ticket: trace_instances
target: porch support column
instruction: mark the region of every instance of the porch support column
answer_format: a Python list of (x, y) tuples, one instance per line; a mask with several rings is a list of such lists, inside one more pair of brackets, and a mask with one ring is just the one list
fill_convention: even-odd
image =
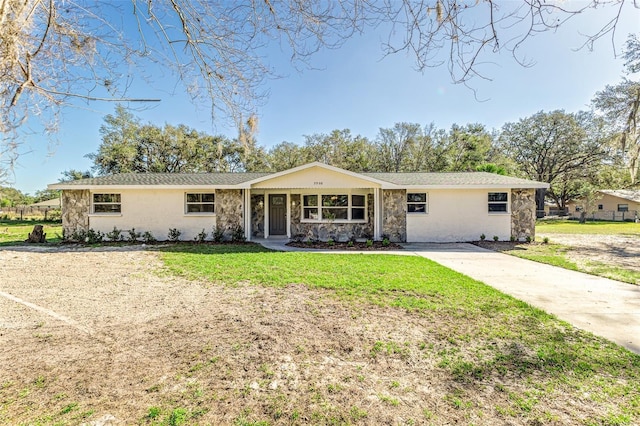
[(251, 213), (251, 196), (250, 189), (244, 189), (244, 219), (244, 227), (245, 237), (247, 241), (251, 240), (252, 231), (251, 226), (252, 222)]
[(382, 234), (381, 229), (382, 231), (382, 207), (381, 209), (382, 201), (381, 197), (382, 195), (382, 190), (379, 188), (374, 188), (374, 240), (380, 240)]

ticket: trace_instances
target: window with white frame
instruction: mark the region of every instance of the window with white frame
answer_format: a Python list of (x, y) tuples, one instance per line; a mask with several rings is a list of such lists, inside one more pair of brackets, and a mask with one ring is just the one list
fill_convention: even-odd
[(488, 213), (504, 213), (508, 212), (508, 192), (488, 192)]
[(407, 193), (407, 213), (420, 213), (424, 214), (427, 213), (427, 193)]
[(354, 194), (306, 194), (302, 196), (302, 221), (366, 221), (366, 195)]
[(620, 212), (627, 212), (629, 211), (629, 207), (628, 204), (618, 204), (617, 207), (617, 211)]
[(121, 213), (121, 194), (117, 193), (93, 193), (93, 213)]
[(186, 210), (185, 208), (187, 214), (194, 213), (204, 213), (213, 214), (215, 211), (215, 193), (187, 193), (186, 196)]

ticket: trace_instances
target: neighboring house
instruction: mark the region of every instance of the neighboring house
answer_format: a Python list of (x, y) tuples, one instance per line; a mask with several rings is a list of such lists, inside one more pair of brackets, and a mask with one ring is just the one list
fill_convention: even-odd
[(203, 229), (210, 234), (214, 226), (224, 230), (228, 238), (237, 227), (242, 227), (247, 239), (278, 237), (345, 241), (351, 239), (381, 239), (386, 237), (395, 242), (444, 242), (477, 240), (484, 233), (489, 240), (495, 236), (502, 240), (534, 237), (536, 208), (534, 195), (537, 188), (548, 188), (548, 184), (483, 172), (455, 173), (356, 173), (319, 163), (313, 163), (276, 173), (122, 174), (51, 184), (50, 189), (62, 190), (62, 217), (65, 236), (91, 229), (103, 232), (135, 228), (136, 232), (151, 232), (158, 240), (165, 240), (170, 228), (181, 230), (181, 239), (192, 240)]
[(38, 210), (56, 209), (60, 209), (61, 207), (61, 201), (60, 197), (52, 199), (43, 201), (29, 205), (28, 207), (35, 208), (40, 209)]
[(579, 218), (582, 211), (586, 209), (586, 217), (590, 219), (622, 221), (625, 220), (634, 220), (636, 215), (640, 215), (640, 190), (598, 190), (590, 206), (586, 206), (584, 200), (573, 200), (568, 202), (567, 205), (570, 215), (575, 218)]

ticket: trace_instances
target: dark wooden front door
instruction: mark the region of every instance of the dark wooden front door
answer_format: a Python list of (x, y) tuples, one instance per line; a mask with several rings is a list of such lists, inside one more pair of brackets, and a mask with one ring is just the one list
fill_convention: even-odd
[(286, 202), (287, 198), (286, 194), (269, 194), (269, 235), (286, 235), (286, 209), (287, 205)]

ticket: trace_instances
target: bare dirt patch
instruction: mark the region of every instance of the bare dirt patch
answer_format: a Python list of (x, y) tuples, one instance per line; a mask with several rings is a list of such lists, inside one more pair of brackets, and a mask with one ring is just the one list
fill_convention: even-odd
[(474, 383), (454, 379), (450, 371), (438, 362), (449, 351), (472, 350), (456, 343), (450, 319), (337, 300), (328, 291), (312, 290), (297, 282), (281, 289), (247, 286), (221, 287), (162, 275), (158, 254), (133, 247), (118, 249), (77, 249), (68, 247), (61, 250), (0, 250), (0, 291), (71, 319), (72, 323), (0, 296), (0, 424), (47, 423), (78, 424), (114, 417), (112, 424), (145, 424), (160, 420), (173, 424), (243, 424), (264, 419), (269, 424), (492, 424), (538, 424), (535, 419), (546, 419), (545, 423), (568, 424), (578, 418), (599, 417), (601, 408), (582, 397), (537, 395), (533, 406), (524, 411), (512, 396), (536, 381), (535, 376), (521, 382), (517, 372), (506, 371), (499, 377), (486, 377)]
[[(566, 258), (577, 265), (580, 270), (605, 276), (615, 279), (620, 279), (616, 272), (609, 268), (619, 268), (629, 271), (633, 274), (637, 274), (640, 270), (640, 236), (614, 235), (580, 234), (548, 234), (549, 243), (558, 244), (566, 246), (567, 250), (562, 252)], [(506, 252), (517, 250), (527, 250), (530, 245), (521, 242), (493, 241), (477, 241), (475, 244), (495, 251)], [(539, 246), (545, 235), (538, 235), (535, 243), (530, 244)], [(626, 277), (631, 283), (635, 280), (631, 277)], [(637, 278), (635, 284), (640, 284)]]
[(590, 262), (601, 262), (609, 265), (637, 271), (640, 271), (640, 237), (636, 236), (614, 235), (562, 234), (554, 234), (548, 236), (551, 242), (569, 246), (571, 249), (567, 254), (569, 258), (577, 263), (582, 264)]

